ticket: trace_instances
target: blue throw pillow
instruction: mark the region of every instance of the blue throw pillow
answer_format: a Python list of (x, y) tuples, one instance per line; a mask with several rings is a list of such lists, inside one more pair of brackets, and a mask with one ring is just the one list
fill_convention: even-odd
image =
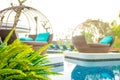
[(36, 36), (35, 41), (47, 42), (49, 38), (50, 34), (51, 33), (48, 32), (44, 33), (40, 33)]
[(20, 40), (23, 41), (33, 41), (33, 39), (29, 37), (21, 37)]
[(105, 37), (101, 39), (99, 43), (102, 44), (110, 44), (112, 42), (113, 38), (112, 36), (105, 36)]

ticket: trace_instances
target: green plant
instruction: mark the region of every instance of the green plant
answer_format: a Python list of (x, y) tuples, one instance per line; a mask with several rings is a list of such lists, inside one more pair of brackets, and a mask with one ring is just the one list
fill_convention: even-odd
[(114, 34), (115, 38), (114, 45), (113, 43), (113, 48), (120, 48), (120, 44), (119, 46), (120, 42), (120, 24), (118, 23), (116, 23), (118, 22), (114, 20), (111, 24), (112, 26), (112, 30)]
[[(49, 62), (47, 58), (47, 55), (40, 55), (40, 53), (41, 53), (48, 48), (50, 44), (47, 45), (43, 47), (36, 51), (33, 50), (32, 46), (28, 45), (24, 43), (23, 43), (19, 40), (18, 39), (13, 42), (13, 43), (8, 45), (7, 43), (13, 33), (13, 32), (16, 28), (20, 16), (22, 11), (20, 10), (22, 9), (15, 9), (13, 10), (17, 13), (16, 14), (14, 18), (14, 21), (12, 30), (11, 31), (8, 35), (3, 42), (3, 43), (0, 44), (0, 80), (50, 80), (49, 75), (55, 75), (60, 73), (53, 72), (51, 69), (52, 68), (51, 66), (47, 66), (47, 65)], [(18, 0), (20, 6), (27, 0)]]
[(33, 50), (32, 46), (27, 45), (19, 41), (18, 39), (13, 42), (12, 44), (8, 45), (7, 46), (7, 42), (12, 34), (12, 32), (16, 29), (14, 28), (13, 28), (2, 44), (0, 46), (0, 80), (49, 80), (51, 79), (47, 76), (50, 75), (58, 74), (60, 73), (52, 72), (51, 69), (53, 67), (49, 66), (46, 66), (47, 62), (48, 63), (50, 62), (48, 61), (46, 56), (48, 55), (40, 55), (41, 52), (45, 50), (45, 49), (49, 47), (49, 45), (47, 45), (43, 47), (36, 51)]
[(84, 32), (80, 32), (84, 35), (85, 35), (86, 41), (90, 43), (93, 43), (92, 37), (95, 36), (91, 33), (87, 32), (82, 31)]

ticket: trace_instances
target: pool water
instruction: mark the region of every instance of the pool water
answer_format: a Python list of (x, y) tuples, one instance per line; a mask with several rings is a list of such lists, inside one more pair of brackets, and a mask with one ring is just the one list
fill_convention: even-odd
[(112, 69), (113, 68), (108, 66), (102, 67), (86, 67), (77, 65), (74, 69), (71, 74), (71, 78), (74, 80), (103, 80), (108, 79), (106, 80), (110, 79), (108, 80), (114, 80), (114, 74)]
[(50, 76), (51, 78), (51, 80), (120, 80), (120, 66), (116, 65), (118, 66), (101, 66), (103, 67), (98, 66), (90, 67), (82, 66), (71, 63), (65, 61), (64, 63), (64, 67), (61, 68), (64, 68), (59, 70), (59, 69), (56, 68), (55, 70), (57, 71), (58, 70), (58, 72), (62, 73), (64, 75)]
[[(61, 55), (55, 54), (57, 55), (51, 55), (50, 58), (51, 62), (56, 64), (57, 63), (53, 69), (53, 71), (59, 72), (63, 74), (63, 75), (50, 76), (51, 80), (120, 80), (120, 55), (118, 53), (114, 54), (116, 53), (105, 54), (101, 53), (103, 54), (89, 54), (85, 53), (87, 54), (78, 53), (80, 54), (67, 52), (66, 53), (65, 55)], [(63, 65), (60, 64), (63, 63)]]
[(60, 68), (63, 68), (61, 69), (57, 69), (57, 68), (52, 71), (58, 71), (56, 72), (62, 73), (62, 75), (50, 76), (51, 78), (51, 80), (71, 80), (71, 75), (73, 68), (74, 70), (75, 64), (70, 63), (66, 62), (64, 62), (64, 66)]
[(104, 66), (100, 67), (101, 66), (88, 67), (82, 66), (75, 64), (64, 61), (64, 66), (57, 68), (52, 71), (55, 71), (63, 74), (61, 75), (50, 76), (51, 80), (120, 80), (120, 66), (116, 65), (118, 66), (106, 66), (102, 67)]

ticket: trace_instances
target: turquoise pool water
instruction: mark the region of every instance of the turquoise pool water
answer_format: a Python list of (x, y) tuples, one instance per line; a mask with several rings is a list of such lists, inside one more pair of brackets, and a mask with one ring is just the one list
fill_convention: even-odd
[[(52, 54), (52, 61), (56, 61), (59, 63), (54, 65), (57, 66), (52, 70), (55, 71), (62, 73), (64, 75), (50, 76), (51, 78), (51, 80), (120, 80), (120, 55), (118, 53), (114, 54), (116, 53), (105, 54), (101, 53), (103, 54), (89, 54), (75, 53), (65, 52), (68, 53), (60, 57), (60, 55), (57, 55), (54, 59)], [(63, 65), (59, 64), (60, 62), (61, 64), (61, 58), (63, 58)]]
[(56, 68), (53, 70), (61, 73), (64, 75), (50, 76), (51, 78), (51, 80), (120, 80), (120, 66), (118, 65), (114, 66), (116, 65), (112, 66), (101, 66), (101, 67), (99, 66), (89, 67), (77, 65), (66, 61), (65, 60), (64, 64), (65, 65), (58, 68)]

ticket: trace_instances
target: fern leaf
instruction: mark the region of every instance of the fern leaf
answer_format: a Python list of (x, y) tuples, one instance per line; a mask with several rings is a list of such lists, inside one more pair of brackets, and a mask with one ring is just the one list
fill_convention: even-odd
[(46, 57), (48, 56), (46, 55), (40, 55), (38, 56), (34, 59), (32, 60), (33, 66), (38, 65), (43, 65), (49, 63), (49, 61)]
[(38, 75), (35, 74), (35, 72), (31, 72), (30, 76), (34, 78), (34, 79), (43, 80), (51, 80), (48, 76)]
[(9, 63), (0, 62), (0, 69), (4, 68), (4, 66), (5, 66)]
[(39, 70), (37, 71), (41, 70), (45, 70), (48, 71), (46, 70), (50, 71), (51, 70), (51, 66), (30, 66), (29, 68), (31, 69), (28, 71), (36, 71)]
[(12, 29), (8, 35), (3, 42), (4, 42), (6, 45), (12, 35), (14, 31), (16, 28), (15, 27), (13, 28)]
[(24, 76), (26, 76), (26, 74), (20, 70), (16, 69), (0, 69), (0, 75), (4, 75), (13, 74), (20, 74)]
[(33, 60), (36, 56), (40, 55), (40, 53), (41, 53), (45, 50), (51, 45), (49, 44), (47, 45), (46, 45), (42, 47), (38, 50), (33, 53), (29, 58), (29, 60)]
[(12, 75), (7, 77), (3, 80), (22, 80), (20, 79), (24, 80), (25, 77), (26, 79), (26, 76), (20, 75)]
[[(14, 59), (14, 60), (12, 60), (9, 62), (8, 68), (14, 68), (17, 67), (17, 69), (21, 69), (21, 70), (24, 70), (25, 69), (25, 70), (29, 70), (29, 64), (31, 64), (31, 62), (29, 60), (26, 59)], [(21, 67), (22, 66), (22, 68)], [(23, 68), (23, 69), (22, 69)]]
[(0, 54), (4, 52), (6, 50), (7, 46), (6, 44), (2, 43), (0, 45)]

